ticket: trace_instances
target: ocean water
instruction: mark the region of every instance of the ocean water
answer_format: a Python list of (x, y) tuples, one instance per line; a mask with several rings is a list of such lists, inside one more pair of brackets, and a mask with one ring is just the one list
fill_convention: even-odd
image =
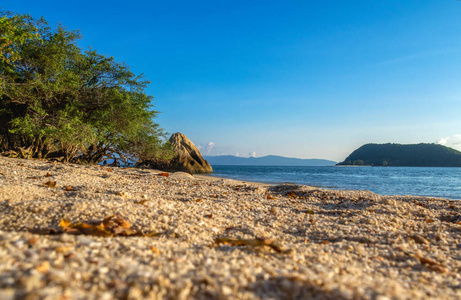
[(363, 190), (368, 190), (383, 195), (412, 195), (419, 196), (440, 197), (457, 200), (461, 199), (461, 168), (437, 168), (415, 167), (341, 167), (337, 166), (325, 167), (291, 167), (269, 166), (217, 166), (212, 166), (214, 171), (213, 176), (249, 181), (268, 183), (293, 183), (332, 189)]

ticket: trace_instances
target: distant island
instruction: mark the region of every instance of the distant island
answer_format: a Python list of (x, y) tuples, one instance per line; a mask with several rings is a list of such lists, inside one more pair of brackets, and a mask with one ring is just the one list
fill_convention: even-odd
[(261, 157), (251, 157), (247, 158), (228, 155), (222, 156), (203, 156), (211, 165), (238, 165), (261, 166), (333, 166), (337, 164), (337, 162), (329, 160), (321, 159), (307, 159), (291, 158), (279, 156), (272, 155)]
[(394, 144), (389, 143), (385, 144), (366, 144), (354, 151), (342, 162), (337, 165), (372, 166), (407, 166), (430, 167), (461, 167), (461, 152), (443, 145), (423, 143), (419, 144)]

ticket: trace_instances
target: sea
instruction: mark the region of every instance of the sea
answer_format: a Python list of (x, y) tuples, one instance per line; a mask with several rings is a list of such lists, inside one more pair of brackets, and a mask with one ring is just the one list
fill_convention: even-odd
[(353, 167), (335, 166), (315, 167), (275, 166), (230, 166), (214, 165), (212, 176), (239, 180), (275, 184), (292, 183), (330, 189), (351, 190), (368, 190), (381, 195), (411, 195), (418, 196), (439, 197), (457, 200), (461, 200), (461, 168), (414, 167)]

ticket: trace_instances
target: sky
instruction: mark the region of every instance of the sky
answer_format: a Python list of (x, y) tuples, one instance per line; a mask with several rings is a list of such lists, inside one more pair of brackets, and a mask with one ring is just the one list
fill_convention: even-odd
[(79, 30), (83, 37), (78, 43), (82, 49), (91, 48), (128, 65), (135, 74), (143, 74), (151, 83), (146, 92), (154, 97), (154, 108), (161, 112), (155, 120), (169, 133), (182, 132), (206, 155), (224, 155), (253, 156), (277, 155), (301, 158), (319, 158), (342, 161), (355, 149), (366, 143), (438, 143), (461, 150), (461, 1), (453, 0), (341, 0), (263, 0), (150, 1), (88, 0), (1, 0), (0, 9), (45, 18), (53, 27), (60, 23), (69, 30)]

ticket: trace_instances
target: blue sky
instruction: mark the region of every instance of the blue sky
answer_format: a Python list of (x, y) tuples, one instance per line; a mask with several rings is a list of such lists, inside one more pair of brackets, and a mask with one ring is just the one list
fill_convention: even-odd
[(155, 97), (154, 105), (161, 113), (156, 120), (169, 133), (182, 132), (201, 148), (203, 154), (228, 154), (244, 156), (262, 156), (270, 154), (304, 158), (323, 158), (341, 161), (353, 150), (365, 143), (404, 143), (439, 142), (461, 150), (461, 1), (406, 0), (340, 1), (335, 0), (273, 1), (230, 0), (216, 1), (139, 1), (2, 0), (1, 9), (45, 18), (52, 26), (60, 22), (70, 30), (79, 30), (84, 37), (79, 43), (82, 48), (92, 48), (130, 66), (134, 73), (144, 75), (152, 82), (147, 92)]

